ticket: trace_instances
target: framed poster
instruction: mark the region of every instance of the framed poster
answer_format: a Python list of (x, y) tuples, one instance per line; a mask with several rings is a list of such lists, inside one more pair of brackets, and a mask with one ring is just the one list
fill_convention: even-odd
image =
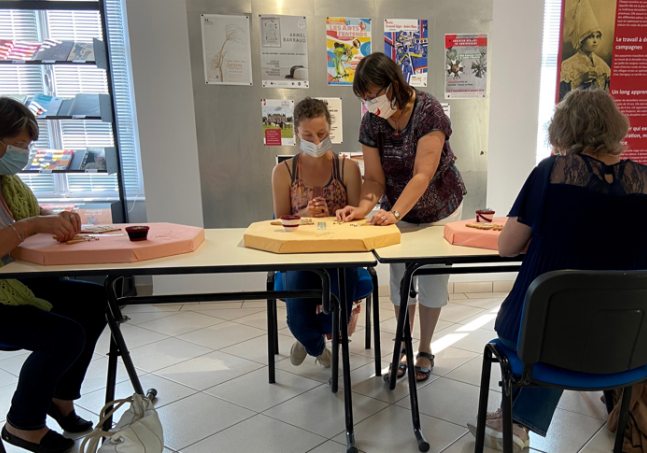
[(326, 104), (331, 117), (331, 126), (330, 139), (333, 144), (339, 144), (343, 143), (343, 128), (342, 105), (342, 98), (331, 98), (319, 97), (318, 99), (324, 101)]
[(261, 99), (262, 113), (263, 140), (265, 146), (295, 146), (295, 139), (293, 125), (294, 100), (270, 99)]
[(299, 16), (278, 16), (260, 15), (260, 53), (262, 86), (278, 88), (309, 88), (308, 50), (307, 33), (307, 22), (305, 17)]
[(445, 99), (477, 99), (487, 97), (487, 34), (445, 34), (446, 71), (445, 69)]
[(250, 40), (250, 16), (202, 14), (201, 19), (203, 54), (203, 59), (206, 84), (229, 85), (252, 85), (252, 70)]
[(327, 17), (326, 22), (327, 72), (328, 85), (335, 86), (352, 86), (357, 65), (363, 58), (371, 53), (371, 19), (360, 19), (339, 17), (335, 18)]
[(384, 53), (397, 63), (401, 69), (406, 80), (411, 86), (418, 87), (427, 87), (428, 60), (428, 20), (397, 19), (386, 19), (384, 22)]

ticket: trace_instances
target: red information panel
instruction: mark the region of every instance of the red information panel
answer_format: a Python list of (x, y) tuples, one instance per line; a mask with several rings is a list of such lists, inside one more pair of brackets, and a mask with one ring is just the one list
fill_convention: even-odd
[(557, 99), (558, 103), (570, 90), (596, 87), (609, 91), (616, 101), (620, 110), (629, 118), (631, 127), (625, 141), (626, 151), (622, 156), (647, 165), (647, 0), (564, 0), (562, 7), (562, 36), (559, 55)]
[(281, 129), (265, 129), (265, 146), (282, 146), (281, 133)]

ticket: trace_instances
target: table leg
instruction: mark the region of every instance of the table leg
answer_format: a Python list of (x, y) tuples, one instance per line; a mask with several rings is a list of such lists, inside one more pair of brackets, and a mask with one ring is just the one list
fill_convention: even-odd
[[(384, 377), (389, 384), (389, 389), (394, 391), (396, 384), (397, 377), (399, 362), (400, 364), (400, 352), (402, 348), (402, 343), (405, 319), (408, 319), (408, 311), (409, 289), (411, 282), (411, 278), (406, 279), (406, 272), (401, 283), (400, 294), (400, 305), (395, 337), (394, 340), (394, 348), (391, 365), (391, 371), (390, 375)], [(409, 286), (405, 286), (405, 280), (407, 280)]]
[(271, 384), (275, 383), (275, 341), (274, 336), (275, 334), (274, 329), (276, 329), (276, 325), (273, 314), (273, 309), (275, 305), (276, 301), (272, 299), (267, 299), (267, 323), (268, 337), (267, 341), (268, 347), (268, 365), (269, 383)]
[(107, 319), (112, 338), (111, 343), (115, 342), (124, 363), (135, 392), (142, 395), (145, 395), (124, 338), (120, 330), (118, 319), (123, 319), (118, 303), (114, 283), (120, 277), (107, 277), (105, 284), (108, 302)]
[[(108, 365), (107, 380), (105, 402), (107, 404), (115, 400), (115, 392), (117, 368), (117, 359), (119, 355), (118, 347), (111, 335), (109, 354), (108, 355)], [(106, 419), (106, 420), (103, 426), (103, 431), (108, 431), (112, 426), (112, 415)], [(111, 411), (113, 407), (107, 407), (106, 413)], [(105, 414), (99, 414), (100, 418)]]
[(333, 320), (332, 335), (332, 366), (331, 387), (331, 391), (336, 394), (338, 390), (339, 370), (339, 345), (340, 325), (339, 321), (340, 317), (340, 304), (334, 295), (332, 298), (334, 307), (332, 311)]
[(341, 333), (344, 389), (345, 407), (345, 418), (347, 446), (347, 453), (357, 453), (357, 449), (355, 445), (353, 416), (352, 409), (352, 401), (351, 378), (348, 333), (348, 303), (346, 295), (346, 275), (344, 269), (338, 269), (339, 281), (340, 305), (339, 313), (341, 318)]
[(373, 335), (375, 371), (376, 376), (381, 376), (381, 346), (380, 341), (381, 337), (380, 328), (379, 303), (379, 290), (377, 276), (376, 272), (374, 268), (368, 268), (369, 274), (371, 275), (373, 283), (373, 331), (374, 329)]

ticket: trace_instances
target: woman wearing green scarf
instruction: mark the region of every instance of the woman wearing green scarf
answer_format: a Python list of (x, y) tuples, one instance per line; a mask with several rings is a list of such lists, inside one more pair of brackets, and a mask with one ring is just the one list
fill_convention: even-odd
[[(24, 363), (2, 434), (2, 440), (26, 450), (45, 453), (65, 453), (74, 446), (74, 442), (47, 428), (45, 423), (47, 414), (53, 417), (63, 429), (69, 432), (83, 432), (92, 428), (92, 423), (76, 416), (73, 401), (80, 398), (80, 389), (93, 354), (96, 343), (105, 327), (106, 296), (102, 286), (83, 282), (54, 279), (33, 279), (21, 281), (5, 279), (0, 281), (0, 347), (32, 351)], [(39, 132), (35, 117), (24, 105), (12, 99), (0, 97), (0, 248), (1, 266), (11, 261), (10, 253), (26, 238), (39, 232), (55, 236), (60, 241), (67, 241), (80, 232), (81, 222), (78, 214), (66, 212), (56, 215), (41, 208), (31, 190), (15, 175), (25, 167), (29, 160), (29, 151)]]

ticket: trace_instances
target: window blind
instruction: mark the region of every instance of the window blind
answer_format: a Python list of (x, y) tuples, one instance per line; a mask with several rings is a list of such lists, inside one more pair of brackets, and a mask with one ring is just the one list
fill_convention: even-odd
[(551, 147), (548, 142), (548, 133), (547, 129), (554, 112), (556, 91), (556, 83), (561, 20), (561, 14), (562, 0), (545, 0), (544, 25), (543, 33), (542, 54), (541, 74), (540, 83), (540, 96), (538, 120), (537, 150), (536, 157), (537, 163), (551, 155)]

